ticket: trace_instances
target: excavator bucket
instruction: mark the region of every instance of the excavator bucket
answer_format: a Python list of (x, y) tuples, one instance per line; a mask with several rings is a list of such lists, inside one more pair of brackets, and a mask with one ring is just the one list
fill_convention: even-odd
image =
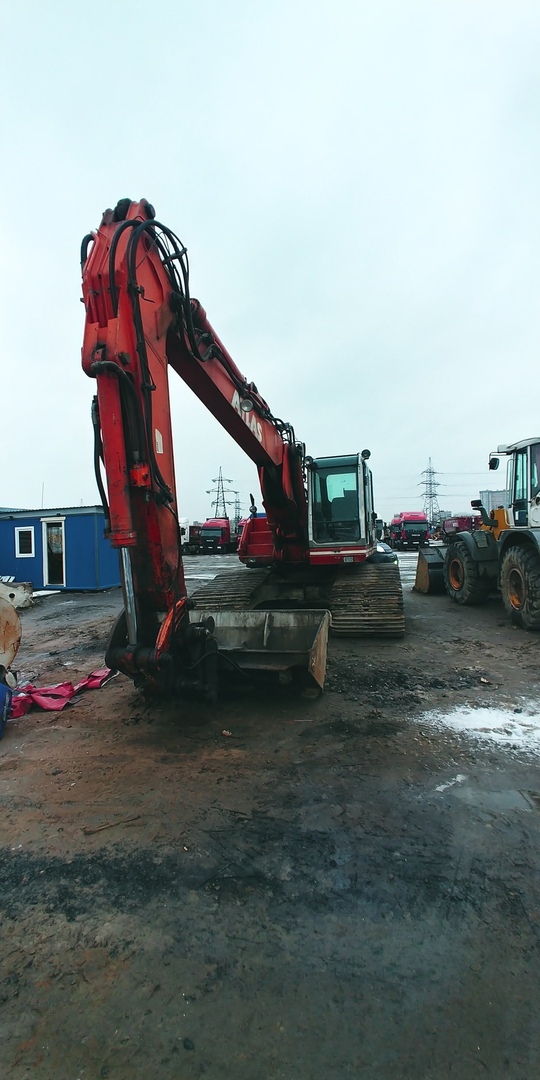
[(415, 583), (414, 587), (415, 591), (427, 594), (444, 593), (445, 589), (443, 572), (445, 557), (445, 548), (419, 549)]
[(258, 672), (268, 672), (298, 674), (308, 676), (305, 681), (322, 689), (325, 681), (328, 637), (330, 618), (328, 611), (318, 610), (257, 610), (239, 611), (229, 610), (200, 612), (196, 610), (190, 613), (190, 621), (195, 622), (211, 616), (215, 623), (214, 637), (217, 643), (221, 670), (232, 672), (239, 669), (247, 675)]

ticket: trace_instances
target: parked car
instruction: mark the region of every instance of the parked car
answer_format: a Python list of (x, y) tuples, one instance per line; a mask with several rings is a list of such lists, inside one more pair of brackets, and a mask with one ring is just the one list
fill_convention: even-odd
[(379, 563), (384, 562), (398, 562), (398, 557), (395, 551), (386, 543), (382, 541), (378, 541), (376, 554), (372, 555), (370, 561)]

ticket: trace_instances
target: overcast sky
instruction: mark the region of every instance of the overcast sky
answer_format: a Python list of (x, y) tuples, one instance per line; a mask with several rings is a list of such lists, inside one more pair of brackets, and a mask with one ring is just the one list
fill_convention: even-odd
[[(377, 512), (387, 520), (397, 511), (422, 507), (421, 473), (433, 458), (442, 509), (465, 510), (480, 488), (504, 486), (502, 474), (487, 473), (487, 455), (497, 444), (539, 434), (538, 397), (540, 263), (539, 0), (275, 0), (153, 0), (152, 4), (127, 0), (4, 0), (2, 19), (2, 444), (1, 506), (32, 507), (45, 507), (96, 503), (90, 413), (93, 385), (79, 367), (84, 313), (80, 301), (79, 241), (120, 197), (147, 198), (189, 249), (192, 290), (243, 373), (256, 383), (276, 414), (291, 422), (313, 456), (371, 450)], [(246, 505), (257, 482), (254, 467), (172, 371), (171, 383), (179, 511), (191, 519), (209, 516), (211, 480), (221, 465)]]

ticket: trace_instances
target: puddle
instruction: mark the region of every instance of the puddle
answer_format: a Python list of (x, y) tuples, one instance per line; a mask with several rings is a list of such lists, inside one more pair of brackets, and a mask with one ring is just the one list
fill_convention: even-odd
[(536, 702), (524, 702), (518, 706), (499, 708), (459, 706), (449, 713), (431, 712), (422, 715), (422, 724), (426, 724), (439, 728), (446, 728), (456, 733), (483, 743), (497, 744), (521, 753), (540, 754), (540, 713)]
[(418, 551), (412, 552), (398, 552), (398, 561), (402, 586), (403, 589), (412, 589), (416, 579), (416, 575), (418, 556)]
[(465, 774), (458, 774), (453, 778), (446, 782), (436, 786), (435, 791), (440, 793), (457, 784), (463, 783), (467, 778)]
[(499, 791), (488, 791), (472, 788), (460, 787), (453, 790), (452, 794), (467, 804), (495, 811), (504, 812), (515, 810), (530, 812), (537, 808), (533, 796), (526, 792), (514, 789)]
[(458, 774), (449, 780), (436, 786), (434, 791), (439, 794), (446, 792), (468, 805), (473, 806), (481, 810), (504, 813), (513, 810), (529, 812), (540, 809), (540, 793), (533, 791), (517, 789), (493, 790), (486, 790), (478, 786), (474, 781), (470, 782), (465, 774)]

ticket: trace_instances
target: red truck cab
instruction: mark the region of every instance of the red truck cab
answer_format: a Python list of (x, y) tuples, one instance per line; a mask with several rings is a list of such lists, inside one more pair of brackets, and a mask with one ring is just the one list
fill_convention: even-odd
[(182, 554), (195, 555), (200, 554), (202, 550), (201, 533), (201, 524), (197, 522), (188, 526), (187, 535), (184, 535), (182, 547)]
[(225, 554), (237, 551), (237, 538), (233, 533), (231, 536), (231, 528), (229, 518), (209, 518), (203, 524), (201, 528), (201, 542), (202, 554)]
[(423, 512), (402, 512), (391, 520), (390, 527), (390, 534), (389, 543), (392, 548), (402, 550), (421, 548), (427, 544), (429, 529), (429, 524)]

